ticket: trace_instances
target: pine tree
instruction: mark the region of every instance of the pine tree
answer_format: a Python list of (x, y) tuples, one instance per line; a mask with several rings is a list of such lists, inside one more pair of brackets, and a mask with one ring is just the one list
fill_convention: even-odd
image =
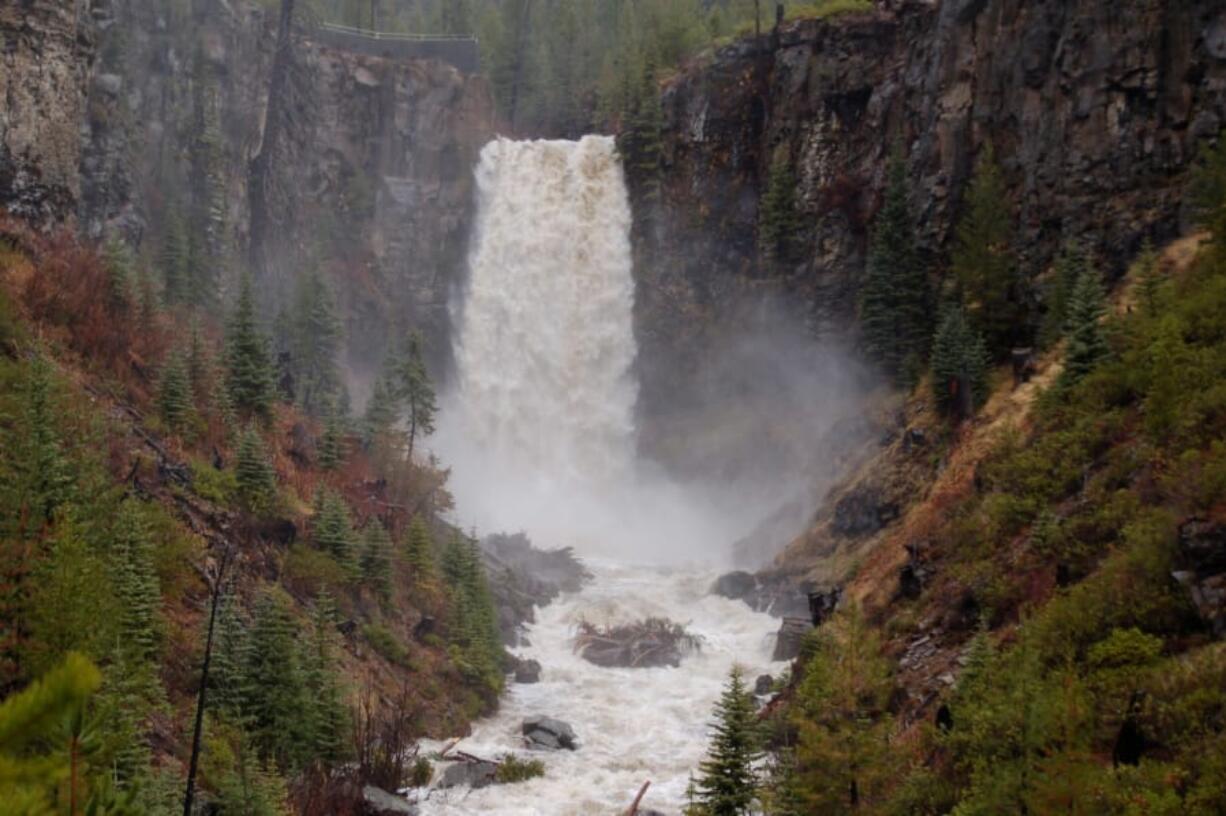
[(907, 167), (900, 148), (890, 158), (884, 204), (874, 225), (861, 301), (861, 320), (866, 348), (870, 356), (889, 373), (905, 376), (926, 354), (932, 328), (929, 312), (929, 295), (927, 277), (918, 257), (913, 222), (907, 199)]
[(342, 327), (331, 290), (317, 270), (312, 268), (300, 279), (290, 322), (290, 353), (297, 400), (308, 413), (316, 414), (335, 402), (342, 387), (336, 360), (342, 338)]
[(249, 623), (242, 617), (237, 598), (231, 593), (227, 592), (220, 602), (216, 626), (215, 644), (210, 667), (210, 708), (219, 712), (232, 722), (242, 725), (243, 706), (249, 695), (246, 671), (252, 658), (250, 654)]
[(1165, 281), (1159, 257), (1153, 246), (1152, 242), (1147, 238), (1144, 242), (1141, 252), (1136, 262), (1137, 285), (1138, 297), (1146, 313), (1151, 316), (1156, 315), (1159, 309), (1163, 285)]
[(421, 515), (416, 515), (410, 523), (406, 540), (405, 553), (405, 559), (411, 571), (411, 579), (419, 586), (429, 583), (435, 575), (435, 568), (434, 549), (429, 529)]
[(329, 412), (318, 447), (318, 464), (324, 471), (331, 471), (336, 469), (343, 463), (345, 456), (343, 430), (338, 412), (333, 408)]
[(449, 591), (451, 606), (450, 637), (462, 660), (462, 666), (467, 669), (471, 676), (495, 692), (501, 689), (502, 675), (499, 669), (501, 658), (501, 643), (496, 611), (488, 586), (480, 553), (475, 540), (455, 531), (444, 551), (442, 562), (442, 572)]
[(741, 816), (750, 813), (757, 795), (758, 776), (754, 766), (762, 755), (761, 742), (753, 697), (745, 685), (741, 669), (734, 666), (729, 675), (728, 683), (715, 708), (716, 721), (712, 725), (713, 734), (707, 757), (700, 765), (700, 774), (695, 784), (697, 805), (694, 816)]
[(1072, 293), (1078, 279), (1089, 262), (1088, 253), (1075, 241), (1069, 240), (1055, 261), (1053, 278), (1049, 287), (1047, 301), (1047, 310), (1040, 332), (1040, 343), (1045, 347), (1050, 346), (1063, 337), (1067, 325), (1069, 305)]
[(375, 382), (364, 416), (362, 426), (363, 444), (368, 448), (378, 439), (387, 437), (395, 423), (399, 412), (399, 404), (395, 395), (396, 389), (390, 376), (381, 375)]
[(187, 302), (190, 296), (189, 265), (189, 256), (186, 226), (178, 207), (172, 203), (167, 209), (158, 255), (158, 262), (161, 268), (163, 278), (164, 296), (168, 304), (175, 305)]
[(343, 699), (343, 694), (334, 664), (335, 637), (337, 614), (334, 600), (325, 591), (316, 600), (312, 615), (312, 637), (305, 643), (301, 660), (304, 671), (304, 681), (310, 705), (305, 713), (309, 724), (312, 758), (332, 765), (345, 757), (348, 732), (348, 718)]
[(51, 522), (57, 510), (71, 500), (75, 492), (71, 465), (66, 455), (57, 420), (58, 413), (54, 391), (54, 380), (51, 366), (43, 354), (37, 354), (27, 368), (24, 384), (22, 422), (11, 429), (6, 445), (13, 452), (14, 484), (16, 491), (12, 506), (25, 512), (15, 512), (12, 522), (26, 517), (37, 527)]
[(135, 280), (135, 260), (131, 249), (122, 241), (113, 237), (105, 244), (103, 253), (108, 285), (107, 304), (114, 315), (126, 315), (131, 312), (134, 300)]
[(660, 180), (662, 167), (663, 115), (654, 59), (650, 55), (645, 62), (639, 82), (628, 100), (629, 105), (624, 114), (624, 127), (618, 138), (618, 147), (623, 157), (628, 178), (640, 201), (652, 203), (660, 198)]
[(269, 461), (262, 438), (253, 426), (248, 425), (241, 438), (236, 459), (236, 475), (239, 496), (246, 510), (255, 513), (261, 513), (269, 509), (276, 494), (276, 474)]
[(427, 436), (434, 432), (437, 403), (434, 388), (426, 368), (420, 335), (414, 331), (407, 340), (404, 349), (395, 367), (397, 397), (404, 405), (407, 426), (408, 458), (412, 460), (415, 441), (419, 436)]
[(208, 404), (211, 392), (211, 374), (212, 362), (197, 319), (193, 318), (191, 324), (190, 336), (186, 361), (186, 369), (193, 402), (200, 407)]
[(989, 349), (995, 356), (1012, 345), (1023, 317), (1018, 290), (1021, 284), (1013, 251), (1013, 219), (1003, 178), (992, 149), (988, 145), (981, 156), (963, 204), (964, 214), (957, 228), (953, 258), (953, 272), (962, 292), (964, 301)]
[(192, 410), (191, 393), (191, 385), (187, 367), (182, 354), (176, 351), (171, 353), (161, 373), (158, 390), (158, 407), (160, 416), (172, 432), (179, 433), (186, 427)]
[(1110, 354), (1101, 324), (1105, 309), (1105, 296), (1098, 271), (1089, 265), (1082, 272), (1071, 295), (1068, 314), (1068, 345), (1065, 357), (1065, 367), (1060, 380), (1067, 386), (1080, 380)]
[(787, 158), (781, 155), (772, 162), (767, 185), (760, 208), (759, 225), (759, 245), (764, 259), (771, 264), (786, 264), (794, 259), (801, 225), (796, 203), (796, 182)]
[(161, 593), (158, 577), (154, 567), (152, 541), (141, 509), (135, 500), (129, 499), (121, 504), (115, 523), (113, 551), (116, 562), (116, 593), (120, 606), (119, 626), (123, 652), (133, 661), (128, 668), (135, 671), (138, 666), (151, 667), (157, 652), (160, 625)]
[(971, 328), (960, 306), (951, 306), (946, 308), (934, 339), (931, 361), (933, 394), (938, 409), (943, 413), (960, 418), (969, 417), (987, 398), (987, 378), (988, 354), (981, 336)]
[(227, 329), (226, 347), (227, 385), (232, 402), (236, 410), (247, 415), (255, 414), (265, 418), (270, 414), (274, 395), (273, 368), (267, 339), (257, 324), (254, 296), (250, 276), (244, 275), (237, 304)]
[(302, 715), (311, 705), (298, 645), (299, 629), (289, 609), (289, 601), (280, 590), (269, 589), (261, 598), (257, 605), (250, 637), (249, 661), (245, 673), (249, 691), (244, 707), (245, 716), (254, 743), (261, 757), (274, 760), (283, 768), (298, 768), (309, 758), (313, 745), (310, 723)]
[(313, 541), (318, 548), (330, 554), (343, 566), (355, 576), (361, 573), (355, 552), (356, 548), (355, 537), (348, 505), (341, 496), (332, 491), (320, 488), (315, 499), (313, 530)]
[(374, 590), (379, 597), (385, 600), (390, 598), (392, 588), (391, 539), (386, 529), (378, 518), (372, 517), (367, 523), (363, 531), (362, 550), (360, 562), (363, 581)]

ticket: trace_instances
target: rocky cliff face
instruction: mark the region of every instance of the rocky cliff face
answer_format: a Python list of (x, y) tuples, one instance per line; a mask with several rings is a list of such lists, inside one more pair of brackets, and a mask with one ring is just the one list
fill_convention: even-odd
[[(96, 239), (118, 235), (154, 253), (172, 212), (203, 230), (225, 296), (248, 261), (251, 164), (264, 138), (277, 23), (275, 7), (223, 0), (168, 4), (159, 0), (29, 0), (0, 7), (0, 100), (0, 203), (16, 214), (48, 225), (76, 216), (82, 233)], [(307, 264), (323, 268), (335, 284), (347, 322), (350, 356), (359, 370), (381, 357), (387, 336), (411, 326), (424, 330), (441, 367), (448, 352), (446, 300), (462, 267), (471, 211), (471, 171), (477, 152), (492, 134), (492, 101), (485, 81), (435, 60), (392, 59), (358, 54), (316, 42), (305, 19), (295, 29), (289, 80), (275, 107), (283, 127), (270, 171), (270, 262), (261, 289), (269, 304), (287, 302), (296, 277)]]
[(59, 222), (74, 212), (80, 189), (77, 169), (81, 151), (80, 126), (84, 113), (89, 72), (94, 46), (94, 27), (88, 0), (20, 0), (0, 5), (0, 99), (5, 103), (0, 106), (0, 207), (43, 227)]
[[(1159, 241), (1178, 230), (1188, 168), (1200, 144), (1226, 126), (1226, 10), (1218, 0), (1138, 0), (1123, 8), (1100, 0), (892, 0), (867, 13), (793, 23), (759, 42), (740, 40), (665, 84), (665, 195), (654, 228), (668, 238), (657, 258), (641, 266), (640, 300), (646, 413), (667, 416), (680, 379), (720, 327), (733, 318), (738, 292), (783, 291), (816, 331), (840, 332), (852, 328), (869, 224), (879, 203), (886, 155), (898, 143), (910, 159), (913, 202), (925, 248), (938, 270), (950, 242), (960, 200), (978, 153), (991, 142), (1009, 183), (1019, 231), (1017, 248), (1028, 275), (1040, 274), (1065, 236), (1086, 237), (1115, 274), (1147, 235)], [(758, 207), (770, 162), (785, 157), (795, 169), (804, 225), (804, 263), (768, 274), (758, 266), (755, 247)]]

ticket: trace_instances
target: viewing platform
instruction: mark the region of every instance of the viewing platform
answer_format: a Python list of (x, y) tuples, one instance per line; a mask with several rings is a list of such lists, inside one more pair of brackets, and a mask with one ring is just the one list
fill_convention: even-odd
[(329, 23), (320, 23), (316, 28), (314, 38), (326, 46), (372, 56), (393, 59), (434, 59), (446, 62), (466, 73), (478, 73), (480, 66), (479, 42), (476, 37), (465, 35), (429, 35), (381, 32)]

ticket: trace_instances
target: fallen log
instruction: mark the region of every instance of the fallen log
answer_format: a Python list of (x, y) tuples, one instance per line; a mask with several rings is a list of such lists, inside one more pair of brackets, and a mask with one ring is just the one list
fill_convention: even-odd
[(636, 816), (639, 807), (643, 798), (651, 783), (649, 779), (643, 783), (625, 816)]

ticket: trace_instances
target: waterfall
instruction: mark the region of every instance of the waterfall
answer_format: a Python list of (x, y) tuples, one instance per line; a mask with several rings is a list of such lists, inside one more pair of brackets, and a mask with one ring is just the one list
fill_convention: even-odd
[(471, 444), (528, 476), (592, 481), (621, 477), (632, 461), (634, 445), (633, 413), (637, 390), (631, 371), (636, 351), (632, 322), (634, 288), (629, 235), (630, 206), (613, 138), (588, 136), (577, 142), (497, 140), (484, 147), (476, 173), (479, 201), (476, 241), (470, 260), (470, 276), (461, 306), (456, 354), (458, 382), (455, 403), (463, 413)]

